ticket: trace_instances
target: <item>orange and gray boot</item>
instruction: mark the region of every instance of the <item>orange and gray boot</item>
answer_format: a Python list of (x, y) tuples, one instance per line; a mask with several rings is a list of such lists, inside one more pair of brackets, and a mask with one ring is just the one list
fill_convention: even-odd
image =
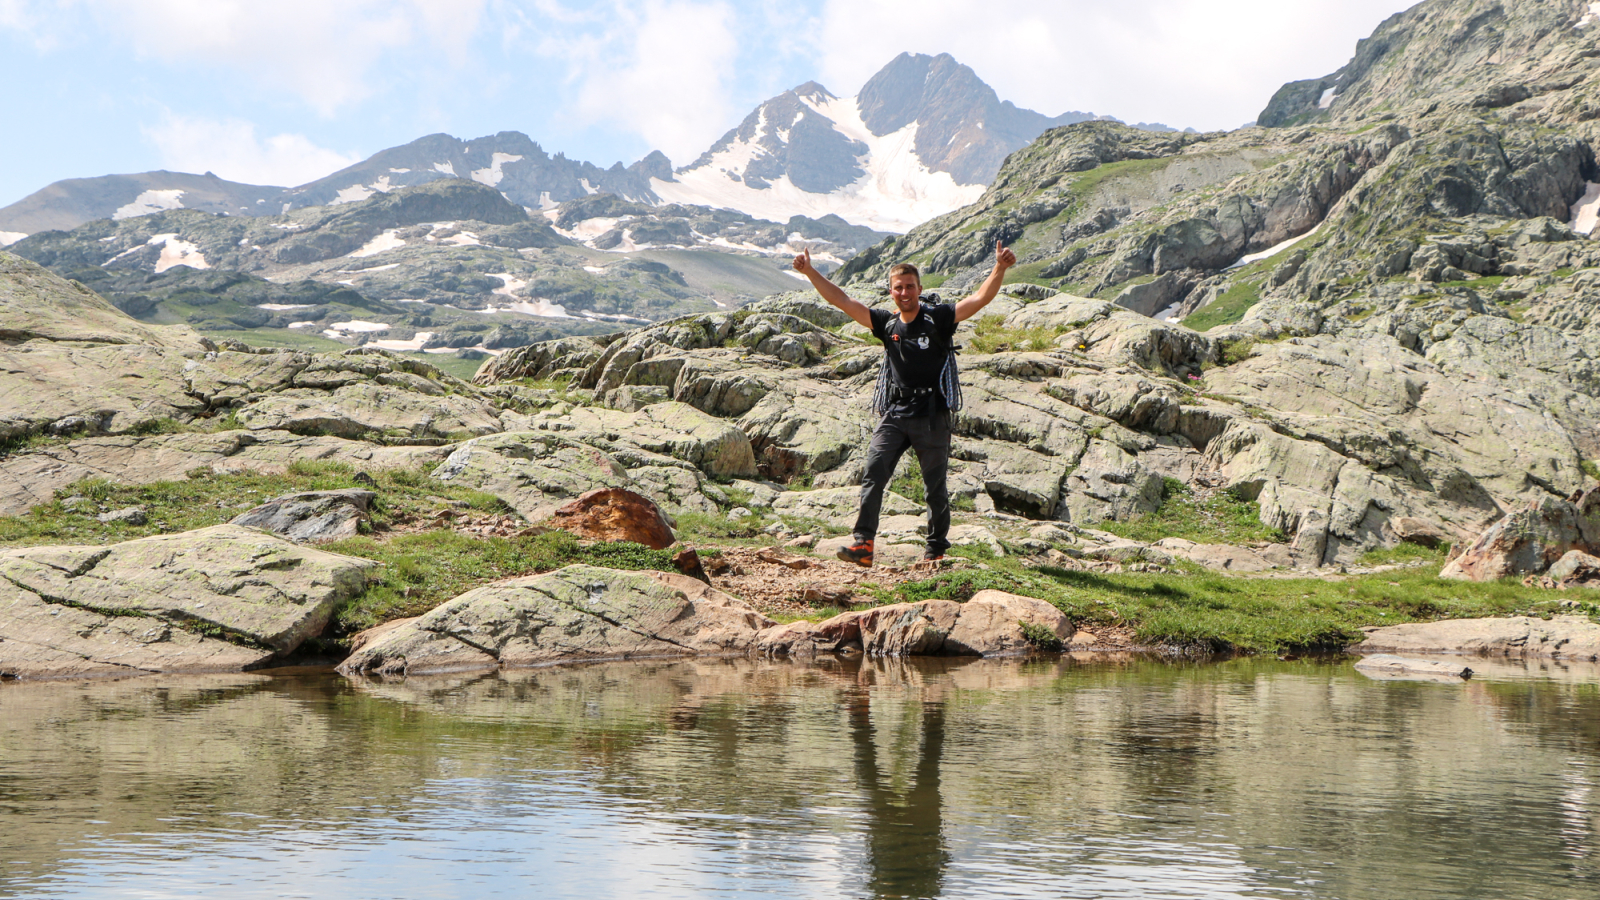
[(841, 560), (854, 563), (864, 567), (869, 567), (873, 565), (874, 542), (871, 538), (864, 540), (859, 540), (853, 545), (842, 548), (836, 553), (836, 557)]

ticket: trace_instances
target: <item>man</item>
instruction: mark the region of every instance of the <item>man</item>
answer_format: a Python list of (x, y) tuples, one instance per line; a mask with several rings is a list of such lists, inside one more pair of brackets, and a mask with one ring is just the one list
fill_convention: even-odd
[(946, 480), (951, 437), (951, 413), (961, 405), (951, 345), (957, 324), (975, 315), (997, 295), (1006, 271), (1017, 261), (1013, 251), (997, 243), (994, 267), (977, 292), (953, 305), (923, 301), (918, 268), (905, 262), (891, 268), (888, 283), (895, 310), (872, 309), (849, 296), (812, 266), (808, 249), (794, 258), (793, 269), (807, 277), (822, 298), (868, 329), (883, 343), (886, 355), (873, 410), (883, 415), (869, 445), (853, 544), (837, 553), (840, 559), (871, 567), (883, 493), (904, 451), (915, 450), (923, 475), (929, 514), (925, 562), (941, 559), (949, 546), (950, 507)]

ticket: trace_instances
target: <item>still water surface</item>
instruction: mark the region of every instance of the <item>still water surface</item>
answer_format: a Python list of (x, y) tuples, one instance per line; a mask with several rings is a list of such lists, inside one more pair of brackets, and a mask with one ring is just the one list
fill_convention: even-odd
[(0, 898), (166, 898), (785, 897), (1600, 898), (1600, 677), (1594, 667), (1496, 668), (1464, 685), (1369, 681), (1344, 662), (1244, 660), (1209, 665), (1063, 658), (1043, 661), (887, 662), (805, 665), (732, 661), (615, 664), (389, 682), (352, 682), (326, 673), (141, 679), (109, 683), (0, 685)]

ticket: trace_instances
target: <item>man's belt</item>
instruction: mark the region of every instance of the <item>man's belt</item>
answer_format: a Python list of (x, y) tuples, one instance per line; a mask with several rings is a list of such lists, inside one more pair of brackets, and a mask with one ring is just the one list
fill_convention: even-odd
[(890, 386), (889, 395), (892, 400), (901, 402), (919, 400), (929, 397), (936, 389), (931, 387), (903, 388), (896, 386)]

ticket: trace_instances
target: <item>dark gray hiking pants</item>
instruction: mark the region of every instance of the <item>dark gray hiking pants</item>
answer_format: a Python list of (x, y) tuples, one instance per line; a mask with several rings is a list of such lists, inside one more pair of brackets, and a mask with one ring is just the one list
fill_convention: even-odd
[(870, 439), (862, 486), (859, 512), (853, 534), (858, 541), (875, 539), (879, 523), (883, 495), (903, 454), (908, 448), (915, 451), (921, 468), (929, 511), (927, 549), (941, 553), (949, 548), (948, 536), (951, 515), (947, 484), (947, 477), (951, 438), (951, 414), (945, 411), (926, 417), (885, 417)]

